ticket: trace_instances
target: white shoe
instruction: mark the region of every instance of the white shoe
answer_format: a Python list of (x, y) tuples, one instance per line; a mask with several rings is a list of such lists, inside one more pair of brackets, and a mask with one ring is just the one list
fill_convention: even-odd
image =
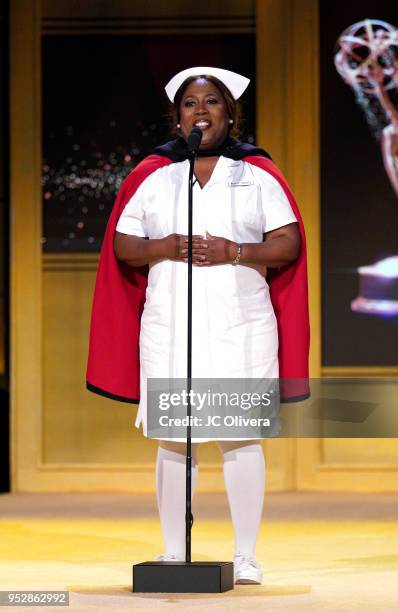
[(234, 580), (235, 584), (262, 584), (262, 578), (263, 576), (261, 566), (256, 560), (254, 556), (237, 553), (234, 557)]
[(184, 559), (183, 559), (171, 554), (162, 554), (155, 558), (156, 561), (184, 561)]

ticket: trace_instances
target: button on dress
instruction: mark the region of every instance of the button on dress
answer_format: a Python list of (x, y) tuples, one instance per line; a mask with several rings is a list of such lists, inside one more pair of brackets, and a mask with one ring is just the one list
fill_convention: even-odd
[[(278, 342), (277, 323), (270, 297), (268, 285), (263, 275), (248, 265), (223, 264), (203, 267), (193, 266), (192, 378), (278, 378)], [(262, 243), (264, 233), (297, 221), (289, 202), (277, 180), (266, 172), (242, 160), (234, 160), (220, 156), (209, 180), (202, 189), (196, 180), (193, 191), (193, 234), (206, 236), (206, 231), (212, 235), (226, 238), (238, 243)], [(147, 378), (186, 378), (187, 327), (187, 263), (168, 260), (151, 263), (149, 270), (145, 304), (141, 320), (140, 339), (140, 374), (141, 396), (135, 424), (138, 428), (142, 422), (143, 432), (147, 437)], [(125, 207), (116, 227), (116, 231), (151, 239), (162, 238), (173, 233), (187, 235), (188, 211), (187, 205), (189, 161), (185, 160), (158, 169), (146, 178)], [(192, 438), (193, 442), (205, 442), (206, 438)], [(182, 441), (186, 438), (172, 438)]]

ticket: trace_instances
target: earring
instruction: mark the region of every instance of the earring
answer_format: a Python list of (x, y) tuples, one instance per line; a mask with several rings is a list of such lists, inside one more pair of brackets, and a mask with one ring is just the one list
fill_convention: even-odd
[(177, 127), (179, 130), (181, 126), (180, 123), (177, 123), (176, 127)]
[(233, 119), (229, 119), (229, 124), (233, 124), (234, 123)]

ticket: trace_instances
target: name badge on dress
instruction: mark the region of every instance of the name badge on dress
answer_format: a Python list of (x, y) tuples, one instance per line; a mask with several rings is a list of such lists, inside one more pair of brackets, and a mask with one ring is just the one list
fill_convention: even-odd
[(245, 181), (231, 181), (227, 184), (232, 187), (243, 186), (247, 186), (254, 185), (254, 181), (249, 180)]

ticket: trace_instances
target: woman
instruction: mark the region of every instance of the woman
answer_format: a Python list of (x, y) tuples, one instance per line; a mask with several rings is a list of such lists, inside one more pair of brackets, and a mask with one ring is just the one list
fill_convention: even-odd
[[(140, 405), (135, 426), (142, 424), (146, 436), (146, 378), (184, 378), (186, 374), (187, 193), (188, 163), (187, 138), (193, 127), (200, 127), (203, 135), (195, 166), (193, 238), (193, 376), (209, 378), (274, 378), (280, 375), (281, 354), (285, 354), (285, 376), (306, 377), (308, 362), (308, 321), (304, 235), (298, 210), (283, 180), (265, 152), (231, 139), (231, 130), (238, 128), (239, 111), (236, 100), (247, 87), (248, 79), (219, 68), (200, 67), (179, 72), (165, 88), (174, 106), (179, 138), (161, 147), (137, 167), (123, 185), (108, 225), (101, 256), (94, 301), (87, 383), (89, 389), (126, 402), (138, 398), (138, 378), (141, 384)], [(261, 584), (262, 569), (255, 557), (255, 547), (262, 514), (265, 474), (263, 450), (259, 440), (217, 439), (223, 458), (224, 475), (235, 533), (235, 582)], [(180, 440), (160, 440), (156, 466), (157, 498), (165, 545), (164, 560), (185, 559), (185, 444)], [(265, 274), (267, 268), (275, 271), (275, 303), (273, 307)], [(200, 439), (193, 439), (192, 490), (198, 477), (197, 448)], [(308, 397), (306, 386), (294, 399)], [(282, 332), (278, 351), (278, 325)], [(138, 346), (141, 368), (138, 374)], [(147, 264), (149, 268), (148, 280), (144, 268)]]

